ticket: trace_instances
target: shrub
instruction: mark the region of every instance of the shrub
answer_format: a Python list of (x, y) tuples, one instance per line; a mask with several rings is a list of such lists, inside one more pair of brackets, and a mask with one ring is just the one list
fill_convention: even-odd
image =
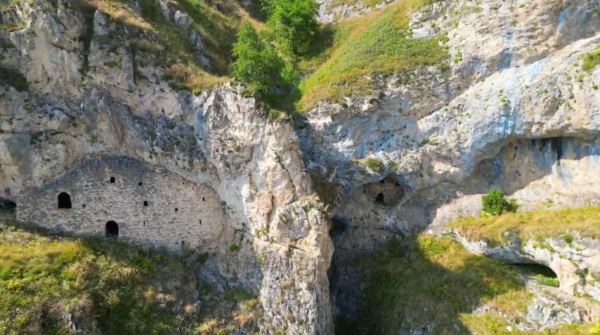
[(262, 95), (269, 95), (278, 88), (285, 88), (295, 81), (295, 71), (281, 59), (272, 45), (262, 39), (251, 24), (246, 21), (238, 34), (238, 40), (233, 49), (233, 53), (236, 59), (235, 63), (232, 66), (232, 75), (239, 81), (250, 86), (251, 89)]
[(593, 72), (593, 71), (600, 62), (600, 49), (599, 51), (597, 47), (597, 50), (594, 51), (585, 55), (584, 58), (582, 65), (582, 70), (583, 70), (589, 73)]
[(379, 159), (370, 157), (365, 160), (365, 166), (370, 170), (377, 173), (381, 172), (382, 168), (383, 170), (383, 165), (381, 161)]
[(563, 237), (564, 241), (568, 244), (571, 244), (572, 243), (574, 239), (572, 235), (571, 235), (568, 234)]
[(306, 52), (317, 34), (319, 29), (317, 18), (319, 6), (315, 0), (263, 0), (263, 5), (270, 16), (267, 22), (271, 32), (284, 52), (289, 55), (298, 55)]
[(13, 69), (5, 68), (0, 65), (0, 85), (8, 85), (14, 87), (18, 91), (28, 91), (29, 88), (27, 80), (19, 71)]
[(500, 190), (496, 190), (492, 189), (488, 194), (482, 197), (483, 211), (490, 215), (497, 216), (501, 215), (505, 212), (516, 212), (518, 206), (515, 199), (507, 199), (504, 194), (504, 192)]
[(559, 282), (557, 278), (550, 278), (546, 277), (541, 279), (540, 284), (553, 287), (558, 287), (560, 286)]

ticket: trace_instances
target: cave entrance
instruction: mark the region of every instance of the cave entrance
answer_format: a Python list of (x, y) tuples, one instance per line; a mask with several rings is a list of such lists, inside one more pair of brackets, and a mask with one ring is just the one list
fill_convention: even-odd
[(330, 238), (334, 239), (339, 236), (340, 236), (345, 232), (347, 223), (341, 218), (337, 216), (336, 216), (331, 219), (331, 227), (329, 232)]
[(560, 287), (557, 274), (549, 267), (542, 264), (532, 263), (515, 263), (510, 265), (514, 267), (520, 272), (530, 277), (534, 277), (540, 281), (540, 284), (548, 286), (556, 287)]
[(108, 237), (115, 237), (115, 238), (119, 236), (119, 229), (118, 224), (114, 221), (108, 221), (106, 224), (105, 232), (105, 236)]
[(69, 194), (64, 192), (63, 192), (58, 195), (58, 208), (61, 209), (71, 209), (72, 207), (71, 198)]
[(384, 203), (384, 197), (383, 193), (378, 193), (375, 199), (376, 202), (379, 203)]

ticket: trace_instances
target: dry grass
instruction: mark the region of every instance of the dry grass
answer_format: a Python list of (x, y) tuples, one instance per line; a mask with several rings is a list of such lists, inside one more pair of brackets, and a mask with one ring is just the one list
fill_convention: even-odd
[[(312, 107), (318, 101), (327, 99), (340, 100), (345, 94), (364, 94), (370, 92), (370, 80), (367, 76), (377, 74), (398, 72), (418, 66), (433, 65), (441, 64), (448, 59), (448, 54), (440, 45), (446, 40), (444, 36), (437, 38), (416, 40), (411, 38), (411, 33), (408, 24), (408, 14), (436, 0), (405, 0), (389, 6), (385, 10), (375, 11), (367, 15), (343, 21), (337, 26), (338, 32), (334, 44), (331, 49), (326, 52), (329, 57), (325, 60), (321, 57), (316, 58), (324, 63), (299, 86), (303, 96), (297, 105), (298, 110), (306, 110)], [(306, 68), (317, 67), (314, 61)]]
[(561, 236), (575, 231), (585, 236), (594, 237), (600, 237), (600, 207), (583, 207), (581, 208), (571, 208), (562, 210), (510, 213), (495, 217), (472, 217), (450, 223), (450, 227), (455, 229), (463, 236), (471, 240), (484, 240), (493, 245), (502, 245), (505, 240), (505, 232), (514, 232), (524, 240), (529, 239), (542, 240), (549, 237)]
[(366, 281), (370, 286), (366, 294), (367, 304), (363, 307), (364, 319), (370, 331), (377, 333), (407, 333), (426, 324), (433, 325), (433, 333), (453, 333), (465, 331), (471, 327), (467, 323), (464, 330), (458, 331), (456, 325), (461, 325), (462, 315), (469, 315), (476, 306), (486, 304), (505, 314), (514, 321), (520, 312), (524, 312), (531, 300), (531, 293), (527, 291), (512, 267), (482, 256), (471, 254), (459, 244), (448, 239), (439, 240), (430, 236), (419, 236), (410, 252), (403, 250), (399, 242), (392, 242), (389, 249), (373, 258), (366, 260)]
[[(179, 259), (152, 253), (120, 243), (113, 243), (97, 239), (79, 239), (52, 236), (0, 224), (0, 334), (65, 334), (70, 333), (62, 316), (71, 313), (76, 317), (78, 325), (90, 333), (107, 334), (150, 334), (197, 333), (197, 329), (211, 319), (218, 320), (214, 328), (217, 332), (233, 327), (241, 327), (247, 332), (255, 331), (261, 308), (256, 298), (242, 290), (219, 292), (204, 284), (201, 294), (203, 305), (199, 312), (194, 306), (197, 295), (196, 268)], [(178, 305), (183, 307), (179, 313)]]

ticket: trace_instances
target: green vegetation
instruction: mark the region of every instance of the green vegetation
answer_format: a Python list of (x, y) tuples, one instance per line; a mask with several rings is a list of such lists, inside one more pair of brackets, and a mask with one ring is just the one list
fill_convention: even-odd
[[(107, 13), (112, 21), (127, 26), (133, 39), (128, 43), (131, 48), (158, 55), (158, 64), (166, 67), (167, 73), (174, 81), (171, 86), (177, 88), (200, 91), (229, 80), (228, 75), (233, 46), (236, 40), (236, 34), (243, 21), (256, 22), (244, 8), (235, 1), (221, 0), (216, 0), (209, 3), (201, 0), (176, 0), (178, 7), (192, 17), (194, 21), (192, 28), (198, 31), (203, 36), (205, 44), (204, 52), (211, 62), (211, 69), (205, 68), (195, 56), (194, 48), (189, 38), (190, 34), (165, 18), (154, 0), (142, 0), (138, 1), (142, 9), (140, 14), (134, 11), (127, 0), (80, 0), (85, 6), (89, 6), (93, 9), (100, 8)], [(148, 32), (154, 32), (159, 38), (159, 43), (149, 43), (143, 34)]]
[(583, 207), (551, 211), (546, 210), (531, 212), (507, 213), (501, 216), (481, 217), (477, 218), (471, 217), (451, 223), (450, 227), (458, 230), (461, 235), (471, 240), (485, 240), (489, 243), (496, 245), (502, 245), (505, 240), (505, 232), (512, 232), (518, 235), (522, 240), (535, 239), (541, 241), (547, 238), (561, 236), (568, 238), (570, 231), (576, 231), (584, 236), (595, 237), (600, 237), (600, 207)]
[(560, 286), (559, 282), (557, 278), (552, 278), (544, 277), (546, 278), (541, 278), (540, 284), (553, 287), (558, 287)]
[[(350, 320), (343, 317), (336, 319), (336, 332), (346, 334), (408, 334), (427, 326), (428, 334), (536, 334), (577, 335), (590, 334), (591, 325), (569, 325), (542, 332), (530, 331), (520, 331), (517, 327), (533, 298), (533, 294), (527, 290), (519, 278), (518, 272), (527, 271), (553, 287), (556, 280), (543, 268), (525, 268), (508, 265), (479, 255), (472, 254), (460, 244), (449, 239), (438, 239), (433, 236), (420, 236), (410, 241), (393, 239), (385, 250), (367, 258), (361, 257), (362, 281), (368, 284), (364, 297), (364, 304), (359, 307), (359, 320)], [(473, 313), (474, 309), (482, 305), (488, 306), (490, 311), (482, 315)], [(512, 326), (512, 331), (507, 330), (507, 326)], [(360, 329), (360, 325), (364, 325), (366, 329)]]
[(285, 88), (289, 87), (295, 80), (295, 73), (293, 69), (280, 58), (273, 46), (263, 40), (258, 34), (253, 26), (246, 22), (242, 27), (238, 35), (238, 42), (235, 44), (233, 53), (237, 60), (232, 67), (233, 71), (232, 74), (238, 80), (249, 85), (249, 88), (264, 97), (269, 95), (276, 87)]
[[(334, 0), (327, 6), (331, 8), (338, 6), (347, 5), (351, 6), (356, 4), (359, 0)], [(362, 5), (366, 8), (372, 8), (379, 4), (380, 4), (386, 1), (384, 0), (362, 0)]]
[(483, 303), (505, 314), (514, 321), (520, 312), (526, 311), (531, 295), (520, 281), (514, 268), (510, 266), (467, 251), (459, 243), (446, 239), (439, 240), (432, 236), (419, 236), (410, 248), (404, 249), (399, 240), (392, 240), (388, 249), (365, 261), (365, 283), (370, 283), (365, 296), (366, 304), (362, 309), (363, 323), (367, 325), (369, 333), (390, 334), (407, 333), (426, 324), (435, 327), (430, 331), (435, 334), (454, 333), (466, 333), (466, 329), (478, 327), (487, 330), (481, 334), (492, 333), (480, 319), (468, 317), (474, 308)]
[(0, 85), (6, 85), (14, 87), (18, 91), (27, 91), (29, 87), (26, 79), (19, 71), (7, 68), (0, 66)]
[(311, 108), (318, 101), (326, 99), (340, 100), (345, 95), (353, 93), (368, 93), (370, 89), (370, 82), (365, 76), (369, 75), (399, 72), (420, 66), (433, 65), (438, 65), (447, 61), (449, 57), (447, 51), (442, 48), (441, 44), (446, 41), (446, 36), (430, 39), (413, 39), (408, 24), (409, 13), (435, 1), (433, 0), (408, 0), (396, 3), (381, 11), (376, 11), (367, 15), (343, 21), (338, 26), (334, 44), (323, 64), (300, 85), (302, 96), (297, 105), (299, 110), (305, 110)]
[[(114, 334), (168, 334), (179, 333), (210, 334), (222, 332), (230, 328), (246, 327), (248, 331), (256, 331), (256, 320), (260, 315), (260, 307), (257, 300), (241, 290), (228, 291), (222, 294), (207, 285), (196, 283), (194, 272), (200, 264), (188, 264), (182, 260), (160, 254), (155, 254), (120, 243), (112, 243), (97, 239), (77, 239), (65, 237), (47, 236), (42, 232), (26, 231), (0, 223), (0, 321), (0, 334), (70, 334), (63, 316), (72, 312), (78, 325), (91, 333)], [(198, 290), (203, 304), (201, 309), (196, 311), (194, 304), (198, 299)]]
[(319, 6), (315, 0), (263, 0), (263, 4), (266, 10), (269, 14), (267, 25), (269, 29), (269, 33), (273, 35), (277, 41), (283, 53), (291, 57), (297, 56), (305, 53), (312, 43), (319, 30), (319, 25), (317, 18)]
[(383, 169), (383, 163), (377, 158), (370, 157), (366, 158), (364, 162), (366, 167), (370, 170), (376, 173), (380, 173)]
[(488, 194), (482, 197), (483, 211), (490, 215), (496, 216), (501, 215), (506, 212), (516, 212), (518, 206), (515, 199), (506, 199), (503, 191), (499, 190), (492, 189)]
[(595, 51), (588, 53), (584, 56), (584, 58), (582, 66), (582, 70), (586, 71), (586, 72), (590, 73), (595, 69), (598, 64), (600, 64), (600, 45), (598, 46), (597, 46)]

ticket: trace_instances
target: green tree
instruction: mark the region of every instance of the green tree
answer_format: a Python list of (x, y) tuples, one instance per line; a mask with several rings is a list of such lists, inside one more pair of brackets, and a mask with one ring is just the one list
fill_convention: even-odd
[(318, 11), (319, 7), (315, 0), (263, 0), (263, 5), (265, 9), (269, 14), (269, 18), (267, 22), (270, 32), (274, 36), (281, 48), (288, 56), (296, 56), (306, 52), (319, 30), (319, 24), (317, 20)]
[(503, 191), (499, 190), (492, 189), (488, 194), (482, 197), (483, 211), (489, 214), (496, 216), (501, 215), (505, 212), (516, 212), (518, 206), (515, 199), (507, 199), (505, 196)]
[(239, 81), (247, 85), (256, 92), (264, 96), (269, 95), (280, 90), (290, 87), (295, 81), (295, 71), (287, 64), (283, 61), (271, 44), (263, 40), (252, 25), (246, 21), (242, 26), (238, 34), (238, 40), (233, 49), (233, 54), (236, 60), (232, 65), (232, 75)]

